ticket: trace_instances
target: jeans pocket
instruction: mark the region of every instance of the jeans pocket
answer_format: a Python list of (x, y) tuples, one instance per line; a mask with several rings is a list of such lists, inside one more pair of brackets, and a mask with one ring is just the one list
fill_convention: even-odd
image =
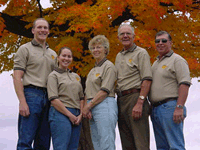
[(175, 99), (174, 101), (170, 101), (166, 103), (162, 104), (162, 107), (166, 109), (175, 109), (177, 101)]
[(34, 92), (26, 91), (24, 93), (26, 100), (27, 103), (35, 103), (36, 101), (37, 96), (38, 97)]

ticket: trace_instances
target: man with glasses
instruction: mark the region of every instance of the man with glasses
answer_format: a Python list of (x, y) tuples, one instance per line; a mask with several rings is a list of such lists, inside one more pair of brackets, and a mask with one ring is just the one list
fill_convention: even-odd
[(149, 55), (146, 50), (134, 44), (134, 39), (135, 35), (134, 32), (134, 28), (129, 24), (122, 24), (118, 29), (118, 38), (120, 42), (121, 42), (123, 46), (123, 50), (118, 53), (116, 57), (115, 64), (118, 74), (116, 92), (117, 92), (118, 112), (119, 113), (118, 117), (118, 121), (119, 129), (122, 145), (123, 150), (149, 150), (149, 123), (148, 119), (149, 115), (149, 104), (147, 100), (147, 95), (148, 95), (152, 80), (152, 75)]
[(171, 49), (172, 45), (171, 36), (165, 31), (161, 31), (156, 34), (155, 39), (156, 48), (159, 54), (157, 58), (152, 67), (153, 79), (152, 83), (149, 97), (152, 105), (152, 113), (151, 117), (153, 125), (156, 142), (157, 148), (158, 150), (169, 149), (185, 150), (184, 138), (183, 133), (183, 121), (186, 116), (186, 109), (184, 105), (186, 101), (190, 84), (191, 84), (189, 68), (186, 60), (179, 55), (175, 53)]

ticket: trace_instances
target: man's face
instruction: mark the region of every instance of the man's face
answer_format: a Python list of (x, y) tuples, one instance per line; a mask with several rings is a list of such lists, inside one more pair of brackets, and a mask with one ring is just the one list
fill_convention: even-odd
[(133, 46), (134, 35), (132, 29), (131, 31), (131, 27), (127, 25), (122, 26), (119, 30), (119, 33), (118, 38), (120, 42), (121, 42), (124, 47), (125, 50), (129, 49), (132, 45)]
[(155, 40), (155, 42), (156, 48), (158, 52), (160, 55), (161, 56), (163, 56), (169, 52), (170, 52), (172, 44), (172, 43), (169, 39), (167, 34), (162, 34), (164, 35), (157, 36)]
[(43, 20), (37, 20), (35, 24), (35, 26), (32, 30), (32, 32), (34, 35), (34, 39), (40, 43), (41, 43), (45, 42), (48, 36), (49, 32), (49, 27), (47, 21)]

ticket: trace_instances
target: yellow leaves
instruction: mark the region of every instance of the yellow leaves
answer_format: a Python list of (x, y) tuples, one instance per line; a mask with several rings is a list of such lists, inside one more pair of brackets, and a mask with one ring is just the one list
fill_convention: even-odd
[(31, 12), (29, 11), (33, 11), (34, 8), (35, 10), (35, 4), (38, 2), (35, 0), (30, 1), (28, 0), (11, 0), (7, 5), (6, 9), (3, 11), (12, 16), (22, 15), (25, 15)]

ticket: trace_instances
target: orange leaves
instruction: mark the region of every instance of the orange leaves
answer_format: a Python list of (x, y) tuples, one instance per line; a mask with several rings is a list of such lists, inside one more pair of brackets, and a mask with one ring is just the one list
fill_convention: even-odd
[[(200, 14), (199, 9), (193, 9), (200, 7), (196, 4), (192, 4), (193, 0), (88, 0), (79, 4), (74, 0), (51, 0), (52, 5), (53, 7), (43, 10), (44, 18), (50, 22), (51, 26), (51, 37), (47, 40), (51, 48), (57, 51), (63, 46), (68, 46), (73, 50), (74, 60), (72, 66), (81, 76), (86, 76), (88, 72), (94, 65), (94, 61), (87, 47), (89, 41), (94, 35), (103, 34), (110, 40), (110, 52), (107, 58), (114, 63), (116, 54), (120, 51), (122, 47), (117, 38), (117, 29), (121, 22), (128, 18), (126, 16), (132, 16), (127, 19), (133, 19), (133, 25), (135, 29), (136, 36), (134, 41), (137, 45), (147, 49), (151, 57), (152, 63), (158, 54), (155, 49), (154, 37), (157, 31), (164, 30), (168, 31), (171, 35), (173, 40), (173, 50), (186, 58), (194, 57), (190, 60), (188, 60), (193, 76), (200, 76), (199, 62), (200, 54), (198, 51), (200, 47), (199, 35), (200, 23)], [(19, 16), (19, 18), (27, 22), (32, 22), (35, 18), (39, 17), (39, 10), (36, 0), (0, 0), (0, 5), (8, 2), (7, 7), (4, 11), (7, 14), (13, 16)], [(5, 31), (4, 20), (0, 17), (0, 36), (2, 36), (1, 41), (4, 40), (8, 42), (10, 46), (15, 44), (10, 41), (10, 39), (16, 41), (17, 38), (8, 38), (10, 34), (9, 31)], [(32, 24), (28, 24), (25, 28), (30, 29)], [(26, 38), (21, 38), (24, 40), (31, 40)], [(24, 41), (17, 44), (21, 45)]]
[[(0, 38), (2, 36), (3, 31), (5, 27), (5, 26), (3, 18), (2, 19), (0, 14)], [(2, 39), (0, 39), (0, 40), (1, 40)]]
[(200, 68), (200, 62), (199, 58), (195, 59), (197, 58), (186, 58), (187, 62), (188, 62), (191, 74), (191, 77), (196, 77), (200, 76), (200, 70), (199, 72)]
[(0, 8), (1, 6), (6, 4), (8, 0), (0, 0)]

